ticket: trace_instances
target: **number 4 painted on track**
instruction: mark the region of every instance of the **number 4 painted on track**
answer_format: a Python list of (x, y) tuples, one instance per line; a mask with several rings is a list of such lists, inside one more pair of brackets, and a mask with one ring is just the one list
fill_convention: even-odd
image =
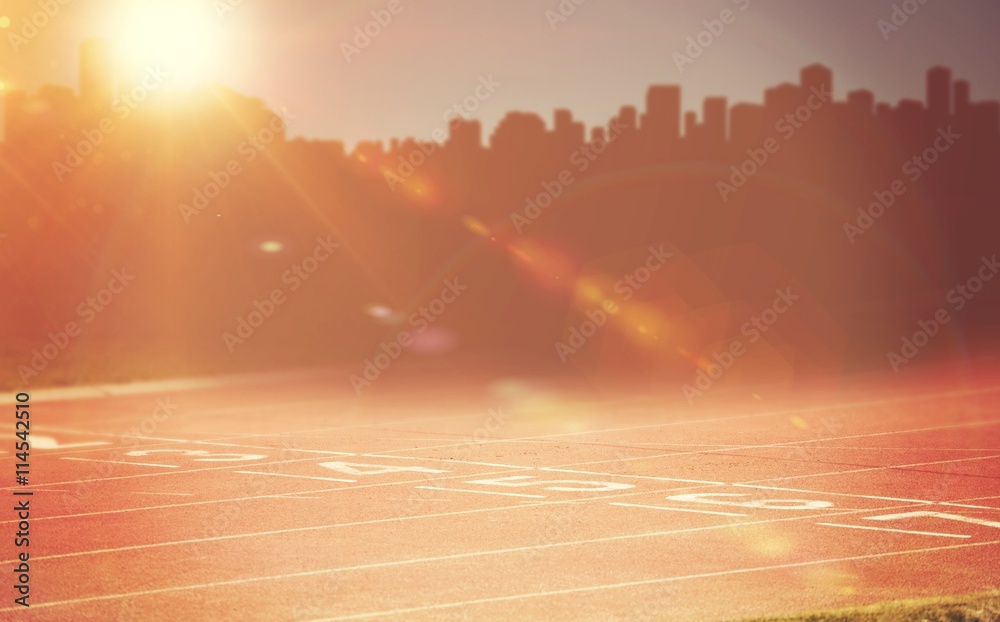
[(1000, 528), (1000, 522), (991, 521), (954, 514), (925, 511), (917, 511), (912, 512), (869, 517), (865, 520), (889, 521), (894, 520), (901, 520), (909, 518), (930, 517), (951, 520), (996, 528)]

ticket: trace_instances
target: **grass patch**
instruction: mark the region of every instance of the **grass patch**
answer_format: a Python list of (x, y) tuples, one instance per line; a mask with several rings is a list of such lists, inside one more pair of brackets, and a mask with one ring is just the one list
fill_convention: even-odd
[(862, 607), (809, 613), (785, 617), (761, 618), (742, 622), (844, 622), (1000, 622), (1000, 590), (983, 593), (957, 597), (941, 597), (895, 601)]

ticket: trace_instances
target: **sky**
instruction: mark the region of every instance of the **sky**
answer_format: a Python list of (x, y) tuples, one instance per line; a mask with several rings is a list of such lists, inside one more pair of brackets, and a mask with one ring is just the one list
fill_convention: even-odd
[[(642, 107), (649, 84), (681, 84), (685, 109), (699, 109), (704, 96), (724, 95), (734, 102), (761, 102), (765, 87), (798, 80), (799, 68), (818, 61), (834, 69), (834, 92), (839, 98), (856, 88), (871, 88), (882, 102), (924, 98), (925, 70), (940, 63), (954, 69), (956, 77), (971, 80), (974, 99), (1000, 99), (995, 63), (1000, 54), (1000, 4), (993, 0), (787, 0), (395, 0), (397, 11), (383, 27), (375, 22), (371, 11), (385, 11), (393, 0), (169, 0), (167, 13), (142, 21), (143, 12), (161, 0), (0, 0), (0, 81), (5, 89), (35, 90), (44, 83), (76, 87), (79, 42), (96, 35), (108, 37), (120, 48), (160, 45), (171, 49), (156, 53), (177, 66), (178, 86), (210, 79), (294, 113), (289, 135), (347, 142), (410, 136), (426, 139), (445, 125), (444, 112), (474, 94), (481, 79), (496, 85), (477, 105), (473, 117), (482, 120), (487, 138), (504, 114), (512, 110), (538, 112), (551, 127), (553, 109), (567, 107), (589, 126), (605, 123), (623, 105)], [(727, 9), (733, 17), (716, 35), (701, 35), (710, 44), (680, 69), (675, 54), (686, 54), (689, 37), (695, 37)], [(35, 35), (25, 37), (23, 19), (47, 3), (59, 7)], [(879, 30), (879, 19), (889, 23), (895, 7), (917, 9), (894, 31)], [(344, 50), (366, 25), (374, 37), (348, 54)]]

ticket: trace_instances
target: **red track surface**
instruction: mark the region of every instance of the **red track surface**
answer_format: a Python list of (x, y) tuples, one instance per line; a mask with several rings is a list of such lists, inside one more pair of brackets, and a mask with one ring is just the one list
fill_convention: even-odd
[[(879, 394), (864, 392), (824, 404), (816, 398), (694, 408), (647, 398), (578, 402), (529, 390), (358, 400), (342, 391), (343, 377), (315, 375), (195, 388), (162, 384), (131, 392), (46, 400), (40, 392), (32, 401), (31, 460), (31, 496), (31, 608), (13, 607), (12, 575), (16, 518), (10, 508), (0, 513), (4, 577), (0, 618), (22, 620), (713, 620), (779, 614), (921, 596), (958, 594), (1000, 588), (1000, 406), (997, 387), (924, 384)], [(1, 472), (11, 482), (14, 459), (5, 441)]]

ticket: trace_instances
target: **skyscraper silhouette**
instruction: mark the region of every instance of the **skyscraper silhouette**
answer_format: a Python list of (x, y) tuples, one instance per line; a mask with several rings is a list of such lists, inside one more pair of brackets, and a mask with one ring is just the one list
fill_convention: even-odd
[(951, 118), (952, 73), (948, 68), (938, 66), (929, 70), (927, 74), (927, 113), (928, 131), (933, 132), (938, 128), (947, 126)]
[(680, 134), (681, 108), (681, 92), (679, 86), (669, 85), (650, 86), (647, 95), (646, 113), (643, 118), (643, 124), (642, 129), (648, 143), (654, 145), (655, 153), (659, 156), (663, 155), (679, 140)]
[(819, 64), (813, 64), (801, 70), (800, 77), (801, 86), (808, 91), (814, 88), (818, 89), (825, 93), (833, 93), (833, 75), (831, 70), (823, 65)]

